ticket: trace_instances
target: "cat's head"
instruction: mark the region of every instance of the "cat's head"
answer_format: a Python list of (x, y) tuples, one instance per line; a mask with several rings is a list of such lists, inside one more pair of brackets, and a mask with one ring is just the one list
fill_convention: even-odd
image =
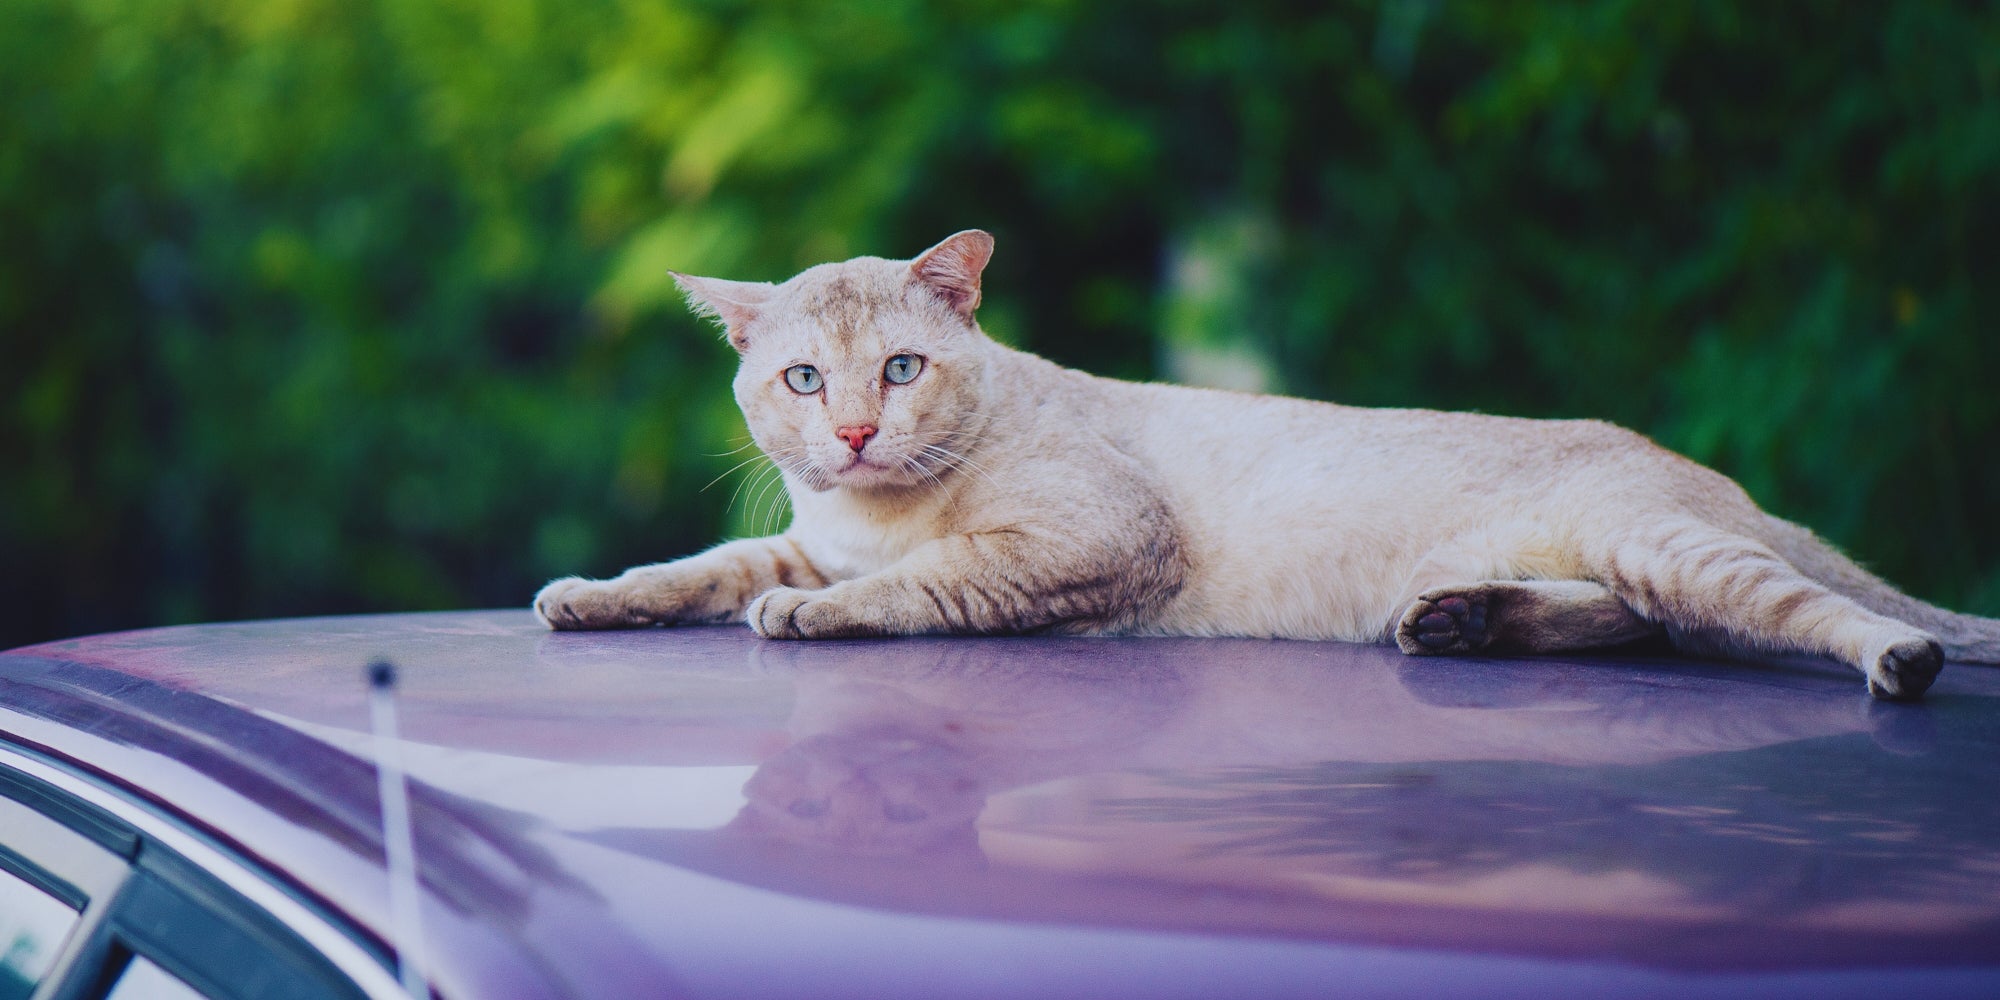
[(733, 389), (758, 447), (814, 490), (904, 488), (935, 482), (951, 472), (983, 422), (985, 340), (972, 316), (980, 298), (980, 277), (994, 247), (991, 235), (974, 229), (952, 236), (910, 262), (867, 257), (812, 267), (780, 285), (673, 275), (697, 310), (719, 319), (742, 359)]

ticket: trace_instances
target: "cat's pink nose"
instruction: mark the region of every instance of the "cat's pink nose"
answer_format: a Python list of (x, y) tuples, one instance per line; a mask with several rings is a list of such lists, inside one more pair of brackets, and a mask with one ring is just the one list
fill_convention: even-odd
[(853, 451), (857, 453), (861, 452), (870, 438), (877, 433), (877, 428), (871, 425), (839, 427), (836, 431), (836, 436), (846, 442)]

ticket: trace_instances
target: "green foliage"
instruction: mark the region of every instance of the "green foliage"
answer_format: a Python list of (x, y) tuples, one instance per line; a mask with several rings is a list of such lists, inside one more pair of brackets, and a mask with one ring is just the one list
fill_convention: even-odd
[(733, 355), (682, 309), (666, 269), (761, 280), (858, 253), (904, 256), (969, 225), (1000, 237), (982, 318), (995, 335), (1102, 374), (1156, 378), (1188, 346), (1234, 353), (1292, 392), (1353, 402), (1611, 418), (1739, 477), (1766, 506), (1817, 527), (1920, 595), (2000, 614), (2000, 478), (1994, 233), (2000, 232), (2000, 15), (1993, 6), (1891, 1), (1862, 7), (1729, 2), (1208, 4), (1051, 0), (756, 4), (726, 0), (11, 0), (0, 17), (0, 558), (10, 569), (0, 635), (10, 642), (111, 627), (216, 617), (522, 603), (542, 579), (680, 554), (772, 518), (773, 492), (737, 488), (744, 432), (726, 391)]

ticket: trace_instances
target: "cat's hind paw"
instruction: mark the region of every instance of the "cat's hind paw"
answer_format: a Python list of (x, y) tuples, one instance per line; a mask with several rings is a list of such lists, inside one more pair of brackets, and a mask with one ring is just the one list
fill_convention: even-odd
[(1943, 667), (1944, 657), (1940, 643), (1926, 638), (1914, 638), (1890, 645), (1867, 671), (1867, 687), (1873, 697), (1885, 700), (1917, 700), (1930, 687)]
[(1402, 618), (1396, 631), (1396, 643), (1405, 654), (1415, 655), (1470, 654), (1480, 652), (1489, 642), (1487, 595), (1475, 590), (1429, 591), (1414, 601)]

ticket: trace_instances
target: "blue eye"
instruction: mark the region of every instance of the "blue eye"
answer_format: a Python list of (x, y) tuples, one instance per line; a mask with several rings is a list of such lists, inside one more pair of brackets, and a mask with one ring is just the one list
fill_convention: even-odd
[(822, 376), (814, 366), (801, 364), (793, 366), (785, 371), (785, 379), (789, 387), (799, 394), (808, 395), (818, 392), (823, 384)]
[(890, 358), (885, 366), (884, 375), (889, 382), (896, 384), (905, 384), (913, 380), (922, 371), (923, 361), (920, 357), (909, 354), (900, 354)]

